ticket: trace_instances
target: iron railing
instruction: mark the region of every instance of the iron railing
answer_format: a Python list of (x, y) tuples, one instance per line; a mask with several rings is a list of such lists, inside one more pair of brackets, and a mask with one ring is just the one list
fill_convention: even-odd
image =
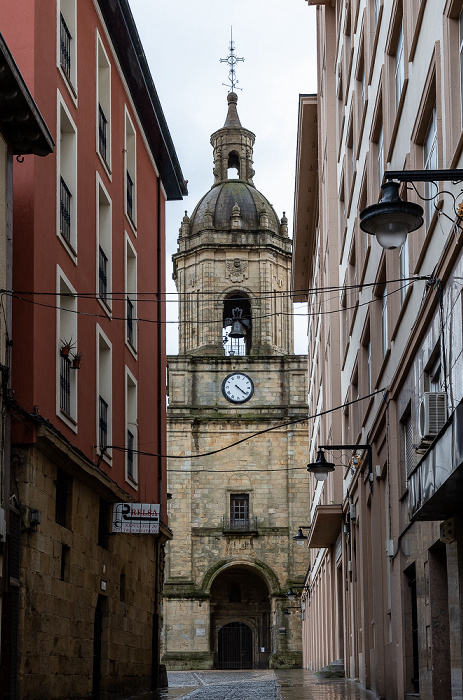
[(133, 433), (129, 430), (127, 430), (127, 476), (134, 480), (134, 437)]
[(72, 36), (62, 13), (60, 13), (60, 65), (69, 81), (71, 80), (71, 46)]
[(99, 444), (101, 450), (106, 447), (108, 443), (108, 404), (100, 395), (99, 400)]
[(99, 151), (106, 164), (107, 162), (107, 119), (103, 110), (100, 103), (98, 106), (99, 116)]
[(223, 515), (223, 520), (222, 527), (223, 531), (257, 532), (257, 517), (251, 517), (239, 519), (230, 518)]
[(99, 246), (99, 295), (106, 303), (107, 299), (107, 268), (108, 258), (105, 253), (101, 246)]
[(71, 202), (72, 194), (66, 184), (65, 180), (61, 176), (60, 181), (60, 231), (64, 238), (70, 243), (71, 239)]
[(128, 296), (126, 301), (127, 309), (126, 316), (127, 338), (128, 341), (133, 347), (134, 343), (134, 333), (133, 314), (134, 306), (132, 302)]
[(71, 399), (71, 385), (70, 376), (71, 360), (67, 357), (61, 355), (60, 362), (60, 409), (70, 416), (71, 409), (70, 405)]

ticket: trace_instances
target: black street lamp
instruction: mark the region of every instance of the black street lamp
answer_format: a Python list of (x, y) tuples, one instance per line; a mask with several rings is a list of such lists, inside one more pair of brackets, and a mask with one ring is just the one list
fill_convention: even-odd
[(423, 208), (417, 204), (403, 201), (398, 193), (399, 187), (399, 182), (463, 182), (463, 169), (454, 169), (452, 170), (385, 171), (384, 176), (385, 182), (382, 187), (383, 196), (379, 203), (367, 207), (360, 212), (360, 228), (365, 232), (376, 236), (379, 244), (386, 249), (392, 249), (400, 247), (406, 239), (407, 234), (423, 226)]
[(300, 526), (298, 530), (297, 535), (292, 538), (296, 543), (298, 545), (304, 545), (304, 542), (307, 541), (307, 536), (304, 535), (302, 531), (304, 529), (310, 529), (310, 526)]
[(307, 471), (314, 474), (317, 480), (321, 481), (325, 481), (329, 473), (335, 469), (335, 465), (326, 461), (323, 449), (333, 450), (351, 450), (355, 451), (362, 450), (366, 450), (368, 457), (369, 479), (371, 488), (373, 479), (372, 460), (372, 449), (370, 444), (363, 444), (349, 445), (323, 445), (319, 447), (317, 458), (315, 462), (307, 464)]

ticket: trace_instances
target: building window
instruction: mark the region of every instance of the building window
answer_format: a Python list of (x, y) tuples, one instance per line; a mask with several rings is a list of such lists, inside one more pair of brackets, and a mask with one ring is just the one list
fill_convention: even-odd
[(137, 308), (137, 261), (136, 252), (131, 243), (128, 237), (126, 237), (125, 281), (126, 305), (126, 341), (133, 350), (137, 350), (137, 326), (136, 322)]
[(112, 435), (112, 346), (108, 339), (98, 326), (97, 335), (98, 369), (98, 376), (97, 383), (98, 387), (97, 402), (97, 430), (99, 451), (103, 453), (105, 459), (111, 457), (111, 450), (105, 448), (111, 445)]
[(97, 176), (97, 195), (98, 211), (97, 228), (98, 256), (97, 283), (99, 298), (104, 304), (105, 310), (110, 310), (112, 305), (111, 293), (112, 283), (112, 208), (111, 201), (98, 175)]
[(106, 549), (108, 548), (109, 538), (109, 520), (110, 506), (108, 502), (100, 498), (99, 508), (98, 529), (98, 537), (97, 544), (102, 547)]
[(77, 53), (76, 30), (77, 26), (76, 15), (76, 0), (58, 0), (57, 6), (58, 18), (58, 33), (57, 62), (66, 80), (65, 81), (74, 97), (76, 93), (77, 81)]
[(108, 446), (108, 411), (109, 405), (101, 395), (99, 397), (99, 443), (100, 451)]
[(388, 348), (388, 326), (387, 303), (387, 285), (385, 285), (381, 296), (381, 329), (382, 349), (382, 353), (383, 357), (385, 356)]
[(58, 467), (55, 484), (55, 522), (60, 525), (69, 529), (71, 525), (72, 493), (72, 478), (65, 472)]
[(58, 235), (65, 241), (68, 252), (74, 257), (77, 251), (77, 131), (74, 123), (63, 101), (59, 99), (58, 106), (58, 131), (60, 135), (57, 150), (57, 160), (58, 172), (57, 176), (58, 188), (57, 227)]
[(381, 3), (380, 0), (373, 0), (374, 9), (374, 13), (375, 27), (377, 26), (379, 20), (380, 8)]
[(248, 529), (250, 524), (249, 513), (249, 494), (230, 494), (230, 525), (231, 529)]
[[(424, 169), (432, 170), (437, 169), (438, 165), (437, 134), (437, 114), (436, 105), (433, 106), (429, 124), (423, 144), (423, 159)], [(429, 227), (435, 208), (435, 196), (438, 192), (437, 183), (431, 182), (426, 182), (424, 189), (425, 202), (424, 203), (426, 229)]]
[(223, 314), (223, 321), (222, 338), (226, 356), (241, 355), (247, 355), (250, 353), (252, 344), (252, 333), (251, 306), (248, 298), (240, 295), (233, 295), (226, 299), (224, 303)]
[(135, 378), (126, 367), (126, 479), (133, 485), (137, 483), (138, 477), (137, 445), (138, 423), (137, 384)]
[(80, 349), (77, 343), (78, 339), (77, 328), (77, 297), (75, 291), (58, 267), (57, 292), (57, 354), (58, 358), (57, 379), (57, 412), (60, 417), (70, 427), (76, 430), (77, 412), (77, 378), (78, 372), (72, 369), (71, 355), (63, 355), (62, 349), (65, 344), (69, 344), (75, 354)]
[(403, 304), (406, 295), (410, 284), (408, 280), (410, 276), (409, 261), (409, 242), (407, 237), (405, 241), (401, 247), (399, 251), (399, 261), (400, 277), (403, 281), (400, 290), (400, 294), (401, 304)]
[(402, 423), (403, 448), (405, 471), (405, 477), (407, 481), (414, 467), (414, 458), (413, 435), (413, 430), (411, 414), (409, 411), (409, 413)]
[(395, 56), (395, 101), (396, 111), (398, 111), (401, 96), (405, 78), (404, 44), (404, 40), (403, 19), (401, 21)]
[(70, 548), (66, 544), (62, 543), (61, 548), (60, 574), (60, 581), (69, 581), (70, 577)]
[(128, 218), (133, 226), (136, 227), (136, 138), (136, 133), (129, 115), (126, 109), (125, 116), (125, 156), (126, 194), (125, 198), (126, 212)]
[(384, 175), (384, 143), (383, 126), (381, 125), (378, 136), (377, 147), (377, 161), (378, 183), (379, 189), (381, 189)]
[(107, 55), (100, 37), (97, 31), (97, 149), (105, 164), (109, 169), (111, 162), (111, 151), (110, 147), (111, 141), (111, 67)]

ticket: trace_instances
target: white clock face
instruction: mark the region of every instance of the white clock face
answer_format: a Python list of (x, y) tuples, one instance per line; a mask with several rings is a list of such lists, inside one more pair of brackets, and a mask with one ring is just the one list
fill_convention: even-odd
[(250, 377), (242, 373), (237, 372), (229, 375), (225, 378), (222, 384), (222, 393), (227, 400), (234, 403), (243, 403), (247, 401), (252, 397), (254, 390), (254, 386)]

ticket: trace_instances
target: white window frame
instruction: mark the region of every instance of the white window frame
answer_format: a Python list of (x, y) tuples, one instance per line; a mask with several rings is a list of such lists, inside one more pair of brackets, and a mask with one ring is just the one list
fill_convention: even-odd
[[(399, 260), (400, 280), (407, 280), (410, 276), (410, 267), (409, 244), (408, 236), (399, 250)], [(401, 305), (404, 301), (409, 288), (409, 282), (401, 284), (400, 293)]]
[(388, 328), (387, 305), (387, 285), (385, 285), (381, 296), (381, 327), (382, 349), (382, 354), (384, 359), (388, 349)]
[[(126, 365), (125, 370), (125, 445), (126, 449), (125, 470), (125, 479), (133, 488), (137, 488), (138, 480), (138, 456), (136, 452), (138, 448), (138, 388), (137, 381)], [(133, 474), (131, 477), (128, 472), (128, 433), (129, 429), (133, 436), (133, 460), (132, 464)]]
[[(125, 237), (125, 315), (126, 319), (125, 332), (125, 341), (127, 346), (135, 357), (138, 347), (137, 301), (137, 291), (138, 269), (137, 253), (129, 237), (126, 232)], [(128, 324), (128, 304), (129, 300), (132, 306), (132, 343), (129, 339)]]
[[(107, 404), (107, 437), (106, 441), (107, 445), (112, 445), (112, 398), (113, 394), (112, 389), (112, 343), (98, 324), (96, 325), (96, 336), (97, 378), (96, 385), (97, 389), (96, 396), (96, 439), (97, 453), (101, 455), (100, 440), (100, 395)], [(112, 453), (112, 449), (105, 449), (103, 456), (103, 460), (111, 465)]]
[[(111, 173), (111, 65), (99, 33), (97, 29), (96, 34), (96, 83), (97, 87), (96, 92), (96, 151), (109, 177)], [(106, 154), (102, 153), (100, 145), (100, 105), (106, 120)]]
[[(96, 217), (97, 249), (96, 264), (96, 283), (97, 297), (105, 312), (111, 315), (112, 305), (112, 202), (106, 189), (100, 177), (97, 172), (96, 179), (96, 202), (97, 206)], [(107, 281), (106, 286), (106, 297), (100, 293), (100, 247), (107, 258), (106, 272)]]
[(395, 57), (395, 103), (396, 111), (398, 110), (401, 96), (405, 80), (404, 44), (404, 23), (402, 17), (401, 21)]
[[(77, 94), (77, 4), (76, 0), (58, 0), (57, 5), (57, 65), (66, 86), (74, 102), (76, 102)], [(67, 71), (63, 68), (61, 58), (61, 15), (62, 15), (70, 35), (70, 45), (69, 49), (70, 55), (70, 64), (69, 77)]]
[[(56, 229), (58, 237), (75, 263), (77, 262), (78, 237), (77, 225), (78, 219), (77, 215), (78, 193), (77, 144), (78, 139), (77, 128), (59, 90), (58, 89), (57, 110), (57, 155), (56, 159), (57, 165), (57, 208)], [(69, 202), (69, 238), (62, 226), (62, 209), (61, 205), (62, 191), (61, 177), (71, 195)]]
[[(438, 149), (437, 126), (437, 107), (434, 103), (429, 123), (423, 143), (423, 165), (425, 170), (433, 170), (438, 168)], [(424, 205), (426, 230), (428, 228), (432, 219), (435, 209), (435, 200), (432, 196), (437, 193), (437, 184), (432, 182), (425, 182), (424, 191), (425, 200)]]
[[(72, 341), (74, 346), (71, 351), (75, 353), (79, 350), (78, 344), (78, 309), (77, 292), (61, 268), (57, 265), (57, 315), (56, 319), (57, 329), (56, 334), (57, 338), (56, 383), (56, 415), (71, 429), (77, 434), (78, 400), (78, 371), (70, 368), (70, 410), (67, 414), (61, 407), (60, 395), (61, 391), (61, 348), (64, 341)], [(67, 296), (69, 294), (75, 296)]]
[[(136, 235), (137, 219), (137, 203), (136, 150), (136, 131), (126, 106), (125, 107), (125, 115), (124, 120), (125, 124), (124, 137), (124, 193), (125, 213), (133, 231)], [(131, 179), (132, 183), (132, 212), (130, 215), (130, 208), (128, 204), (128, 175)]]

